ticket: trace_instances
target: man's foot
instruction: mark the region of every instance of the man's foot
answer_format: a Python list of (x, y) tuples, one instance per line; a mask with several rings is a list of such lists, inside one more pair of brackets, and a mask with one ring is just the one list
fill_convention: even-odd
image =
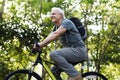
[(78, 75), (73, 77), (69, 77), (69, 79), (67, 80), (83, 80), (81, 75), (80, 74)]

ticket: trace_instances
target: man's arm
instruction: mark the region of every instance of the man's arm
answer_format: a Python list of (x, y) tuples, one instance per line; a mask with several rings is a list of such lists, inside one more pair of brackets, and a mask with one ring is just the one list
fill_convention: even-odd
[(57, 29), (57, 30), (49, 34), (46, 38), (47, 39), (45, 39), (41, 42), (39, 44), (40, 48), (41, 48), (47, 45), (52, 41), (53, 41), (59, 37), (61, 35), (66, 32), (67, 29), (61, 26)]

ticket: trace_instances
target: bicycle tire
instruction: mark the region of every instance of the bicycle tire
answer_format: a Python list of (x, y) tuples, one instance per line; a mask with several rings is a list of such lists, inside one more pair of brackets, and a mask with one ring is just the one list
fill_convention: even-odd
[[(42, 80), (42, 78), (36, 73), (32, 71), (28, 70), (24, 69), (26, 70), (20, 70), (14, 71), (9, 74), (6, 76), (5, 80)], [(28, 79), (29, 78), (31, 79)]]
[(108, 80), (105, 76), (97, 72), (86, 72), (88, 73), (83, 73), (82, 76), (83, 80)]

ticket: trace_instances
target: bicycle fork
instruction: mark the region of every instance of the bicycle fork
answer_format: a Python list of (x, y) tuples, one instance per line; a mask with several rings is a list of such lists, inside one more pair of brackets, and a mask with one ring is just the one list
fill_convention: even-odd
[(32, 76), (32, 74), (34, 71), (35, 66), (33, 64), (29, 71), (28, 80), (31, 80)]

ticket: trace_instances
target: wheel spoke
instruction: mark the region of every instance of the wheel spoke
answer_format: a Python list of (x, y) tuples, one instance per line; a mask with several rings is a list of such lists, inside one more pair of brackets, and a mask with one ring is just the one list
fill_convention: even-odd
[(105, 76), (99, 73), (95, 72), (88, 72), (83, 74), (82, 73), (83, 80), (108, 80)]

